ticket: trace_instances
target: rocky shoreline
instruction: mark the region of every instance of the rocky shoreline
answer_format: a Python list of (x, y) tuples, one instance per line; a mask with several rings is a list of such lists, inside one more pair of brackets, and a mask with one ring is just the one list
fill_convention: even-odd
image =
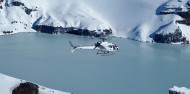
[(93, 30), (83, 29), (71, 27), (64, 28), (62, 27), (58, 27), (43, 25), (37, 25), (33, 26), (33, 29), (39, 32), (51, 34), (62, 34), (67, 33), (76, 35), (85, 36), (98, 37), (102, 37), (112, 35), (112, 31), (111, 29), (107, 30), (109, 29), (101, 30), (97, 30), (99, 31)]
[(189, 42), (186, 38), (186, 37), (183, 36), (181, 31), (178, 29), (173, 33), (163, 34), (155, 34), (154, 38), (153, 38), (155, 42), (160, 43), (168, 43), (166, 44), (176, 43), (189, 44)]

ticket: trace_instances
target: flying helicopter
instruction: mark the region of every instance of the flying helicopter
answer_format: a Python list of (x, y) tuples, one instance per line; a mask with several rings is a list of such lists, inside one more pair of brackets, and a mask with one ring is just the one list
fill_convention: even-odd
[(86, 49), (91, 50), (97, 50), (97, 53), (95, 54), (106, 55), (113, 55), (114, 53), (115, 52), (119, 50), (119, 47), (116, 45), (107, 41), (105, 40), (107, 39), (102, 39), (102, 41), (99, 41), (94, 44), (95, 45), (87, 46), (74, 46), (72, 42), (70, 41), (69, 41), (71, 48), (71, 52), (73, 52), (77, 49), (81, 49), (88, 50)]

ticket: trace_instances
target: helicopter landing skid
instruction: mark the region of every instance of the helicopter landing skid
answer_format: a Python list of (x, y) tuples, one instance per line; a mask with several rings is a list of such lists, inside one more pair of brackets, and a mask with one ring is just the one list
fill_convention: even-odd
[(114, 55), (115, 53), (108, 51), (106, 51), (98, 50), (97, 55), (106, 56)]

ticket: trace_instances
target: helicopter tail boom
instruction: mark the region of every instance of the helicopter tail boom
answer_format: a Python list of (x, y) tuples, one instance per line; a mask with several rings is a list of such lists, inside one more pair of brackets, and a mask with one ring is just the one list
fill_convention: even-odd
[(71, 48), (71, 52), (74, 52), (77, 47), (76, 45), (75, 47), (71, 41), (69, 41)]

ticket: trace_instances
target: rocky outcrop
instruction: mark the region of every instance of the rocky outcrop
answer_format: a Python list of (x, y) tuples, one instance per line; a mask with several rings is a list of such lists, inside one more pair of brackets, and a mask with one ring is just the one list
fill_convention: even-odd
[[(83, 29), (71, 27), (65, 28), (61, 27), (57, 27), (42, 25), (37, 25), (32, 28), (38, 31), (43, 33), (56, 34), (62, 34), (66, 33), (78, 35), (84, 36), (88, 36), (99, 37), (108, 36), (112, 34), (112, 30), (110, 28), (109, 30), (107, 29), (103, 30), (103, 33), (100, 29), (99, 31), (93, 30)], [(100, 32), (102, 33), (97, 33)]]
[(182, 17), (184, 19), (182, 20), (177, 20), (176, 22), (180, 24), (184, 24), (190, 26), (190, 10), (186, 12), (181, 12), (176, 15), (178, 15)]
[(190, 19), (190, 10), (186, 11), (188, 12), (178, 12), (177, 15), (178, 15), (185, 19)]
[(0, 9), (3, 9), (3, 6), (1, 4), (4, 0), (0, 0), (0, 5)]
[(28, 82), (24, 82), (26, 83), (22, 83), (12, 91), (12, 94), (38, 94), (39, 91), (38, 90), (39, 86), (38, 88), (38, 85)]
[(182, 94), (182, 93), (175, 91), (169, 90), (169, 94)]
[(30, 9), (26, 7), (25, 6), (25, 10), (26, 14), (30, 15), (32, 11), (36, 11), (37, 10)]
[[(171, 23), (161, 26), (156, 33), (153, 34), (153, 37), (152, 37), (155, 42), (162, 43), (168, 43), (168, 44), (172, 43), (176, 43), (189, 44), (189, 40), (186, 38), (188, 34), (184, 31), (181, 30), (185, 30), (180, 28), (183, 28), (179, 26), (179, 24), (183, 24), (188, 25), (190, 26), (190, 5), (188, 0), (169, 0), (169, 1), (165, 3), (158, 8), (156, 12), (157, 15), (165, 15), (172, 14), (177, 15), (181, 17), (178, 21), (178, 19), (176, 19)], [(182, 33), (183, 31), (183, 35)]]
[(190, 26), (190, 19), (185, 19), (183, 20), (177, 20), (176, 22), (180, 24), (184, 24)]
[[(159, 8), (158, 9), (157, 13), (158, 15), (162, 15), (173, 14), (178, 15), (184, 19), (182, 20), (177, 20), (176, 22), (180, 24), (182, 24), (189, 25), (190, 27), (190, 6), (189, 1), (187, 2), (184, 0), (176, 0), (176, 2), (174, 4), (180, 3), (177, 5), (169, 5), (166, 3)], [(184, 4), (181, 4), (181, 2), (184, 2)], [(173, 0), (174, 3), (175, 0)], [(170, 1), (172, 2), (172, 0)]]
[(153, 38), (155, 42), (162, 43), (169, 43), (167, 44), (173, 43), (177, 43), (181, 42), (183, 44), (189, 44), (189, 41), (185, 39), (187, 38), (185, 37), (183, 37), (182, 33), (178, 28), (174, 33), (162, 34), (155, 34), (154, 38)]
[(0, 0), (0, 5), (3, 1), (5, 0)]
[(17, 1), (15, 1), (11, 3), (13, 4), (11, 5), (16, 6), (22, 6), (26, 14), (30, 15), (32, 13), (30, 12), (37, 11), (37, 6), (36, 9), (31, 9), (27, 7), (26, 7), (24, 3)]
[(24, 3), (17, 1), (15, 1), (11, 3), (13, 4), (11, 5), (16, 6), (25, 6)]
[(10, 34), (14, 32), (12, 31), (2, 31), (4, 35), (5, 34)]
[(72, 94), (72, 93), (60, 91), (52, 89), (42, 86), (36, 84), (23, 80), (15, 78), (8, 76), (5, 75), (0, 73), (0, 94)]

